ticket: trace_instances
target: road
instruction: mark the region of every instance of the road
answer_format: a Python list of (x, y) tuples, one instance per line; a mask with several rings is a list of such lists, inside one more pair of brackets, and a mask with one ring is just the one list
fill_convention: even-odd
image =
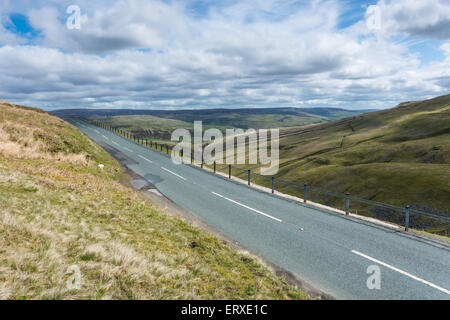
[[(74, 119), (68, 120), (97, 143), (106, 143), (137, 162), (127, 166), (155, 185), (161, 193), (208, 225), (270, 262), (293, 273), (306, 282), (337, 299), (450, 299), (450, 250), (395, 231), (354, 219), (298, 204), (216, 176), (211, 173), (186, 165), (175, 165), (168, 156), (139, 145), (111, 132)], [(371, 266), (379, 266), (381, 289), (369, 289), (367, 283)]]

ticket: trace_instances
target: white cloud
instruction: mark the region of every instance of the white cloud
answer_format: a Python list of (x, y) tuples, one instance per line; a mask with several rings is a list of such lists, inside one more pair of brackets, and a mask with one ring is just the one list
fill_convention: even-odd
[(393, 34), (398, 33), (410, 36), (416, 36), (439, 39), (450, 39), (450, 1), (446, 0), (398, 0), (386, 2), (385, 0), (381, 0), (377, 5), (381, 8), (382, 28), (386, 33)]
[[(86, 17), (80, 30), (68, 30), (65, 26), (65, 2), (47, 1), (44, 6), (38, 6), (34, 1), (30, 10), (16, 7), (9, 9), (26, 11), (32, 25), (41, 31), (42, 36), (31, 45), (25, 46), (2, 40), (0, 33), (0, 79), (0, 97), (18, 102), (49, 108), (85, 107), (108, 108), (164, 108), (298, 106), (336, 106), (350, 108), (387, 107), (404, 100), (409, 100), (447, 93), (450, 86), (449, 59), (423, 67), (417, 56), (410, 53), (404, 44), (390, 41), (388, 37), (362, 37), (361, 24), (346, 30), (338, 30), (336, 26), (344, 8), (339, 1), (320, 1), (299, 5), (294, 1), (260, 0), (256, 1), (241, 1), (231, 6), (213, 7), (206, 16), (195, 17), (179, 2), (128, 0), (94, 2), (83, 0), (78, 2)], [(432, 25), (433, 18), (426, 16), (426, 23), (401, 18), (398, 13), (406, 1), (402, 0), (385, 21), (396, 32), (406, 33), (421, 25)], [(448, 44), (443, 44), (440, 49), (449, 56), (450, 50)], [(418, 4), (410, 8), (411, 12), (420, 12)], [(380, 3), (386, 8), (392, 4)]]

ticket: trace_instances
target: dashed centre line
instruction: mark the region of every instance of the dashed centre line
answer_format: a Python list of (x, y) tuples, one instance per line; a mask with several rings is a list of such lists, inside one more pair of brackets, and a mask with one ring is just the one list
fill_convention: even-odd
[(212, 194), (238, 205), (255, 212), (259, 214), (267, 217), (276, 221), (281, 222), (283, 221), (270, 215), (248, 206), (226, 197), (214, 192), (212, 192)]
[(160, 168), (174, 175), (183, 180), (187, 181), (187, 179), (179, 175), (178, 174), (171, 171), (170, 170), (163, 167)]
[(353, 253), (383, 266), (397, 272), (415, 280), (427, 285), (431, 287), (447, 294), (450, 295), (450, 291), (437, 285), (430, 282), (422, 279), (407, 272), (390, 265), (381, 261), (364, 254), (355, 250), (352, 250), (352, 254)]
[(139, 157), (146, 161), (150, 163), (154, 163), (152, 161), (141, 155), (138, 155)]

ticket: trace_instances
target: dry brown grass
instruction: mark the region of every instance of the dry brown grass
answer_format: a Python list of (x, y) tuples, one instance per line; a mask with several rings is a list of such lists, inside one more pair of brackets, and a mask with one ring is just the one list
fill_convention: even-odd
[[(19, 109), (8, 103), (0, 102), (0, 154), (11, 159), (21, 159), (44, 160), (59, 161), (77, 164), (83, 164), (87, 165), (89, 161), (86, 154), (75, 154), (64, 152), (51, 153), (51, 146), (43, 140), (39, 140), (35, 137), (41, 137), (45, 135), (45, 129), (28, 124), (8, 119), (16, 119), (20, 117), (22, 119), (32, 120), (38, 123), (44, 118), (51, 118), (46, 114), (40, 114), (29, 110)], [(47, 125), (51, 125), (52, 121), (46, 119)], [(54, 123), (59, 123), (60, 120), (55, 118)]]

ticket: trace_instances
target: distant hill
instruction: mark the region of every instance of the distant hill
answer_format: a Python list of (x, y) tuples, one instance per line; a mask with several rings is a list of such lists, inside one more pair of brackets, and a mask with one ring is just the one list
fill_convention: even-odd
[[(450, 207), (450, 94), (429, 100), (403, 103), (394, 108), (386, 110), (354, 116), (348, 118), (304, 128), (285, 128), (280, 131), (280, 146), (281, 168), (277, 178), (300, 183), (306, 183), (329, 190), (350, 194), (363, 198), (403, 206), (410, 205), (448, 216)], [(344, 201), (312, 194), (317, 200), (342, 207)], [(374, 216), (381, 216), (387, 213), (361, 207), (359, 213)], [(391, 219), (402, 223), (403, 217), (398, 216)]]
[(351, 111), (334, 108), (311, 108), (307, 109), (293, 108), (266, 108), (262, 109), (213, 109), (191, 110), (141, 110), (123, 109), (119, 110), (103, 109), (98, 110), (88, 109), (59, 110), (52, 113), (62, 118), (69, 117), (79, 117), (102, 122), (107, 125), (129, 132), (138, 137), (162, 141), (169, 143), (172, 132), (178, 128), (185, 128), (192, 131), (194, 121), (202, 121), (204, 130), (213, 127), (223, 131), (227, 128), (240, 128), (244, 129), (253, 128), (257, 129), (268, 128), (294, 127), (325, 122), (360, 114), (364, 111)]
[(296, 126), (339, 119), (360, 114), (368, 110), (352, 111), (334, 108), (255, 108), (253, 109), (209, 109), (187, 110), (144, 110), (122, 109), (117, 110), (111, 109), (74, 109), (53, 111), (52, 113), (60, 117), (75, 116), (100, 120), (104, 117), (111, 117), (141, 115), (146, 115), (159, 118), (177, 120), (192, 124), (195, 121), (202, 121), (206, 125), (220, 126), (241, 128), (245, 129), (250, 128), (262, 128), (285, 127)]

